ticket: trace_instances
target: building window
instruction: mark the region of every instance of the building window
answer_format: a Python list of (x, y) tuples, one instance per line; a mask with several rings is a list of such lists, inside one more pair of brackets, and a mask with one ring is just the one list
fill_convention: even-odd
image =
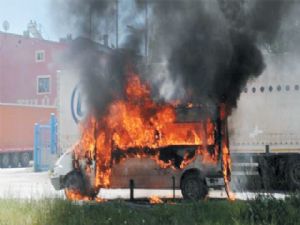
[(299, 89), (299, 85), (297, 85), (299, 84), (295, 85), (295, 90), (298, 91)]
[(244, 93), (247, 93), (248, 91), (247, 87), (244, 88)]
[(285, 88), (287, 92), (288, 91), (290, 90), (290, 86), (288, 85), (287, 84)]
[(272, 86), (269, 86), (269, 91), (272, 92), (273, 88)]
[(35, 58), (36, 62), (44, 62), (45, 60), (45, 51), (43, 50), (39, 50), (35, 52)]
[(281, 92), (279, 91), (281, 91), (281, 86), (279, 84), (277, 87), (277, 91)]
[(256, 88), (254, 86), (252, 89), (253, 94), (254, 93), (256, 92)]
[(48, 75), (44, 75), (42, 76), (38, 76), (37, 79), (37, 93), (40, 94), (49, 94), (50, 92), (51, 85), (50, 80), (50, 76)]
[(265, 88), (264, 87), (260, 87), (260, 91), (263, 93)]

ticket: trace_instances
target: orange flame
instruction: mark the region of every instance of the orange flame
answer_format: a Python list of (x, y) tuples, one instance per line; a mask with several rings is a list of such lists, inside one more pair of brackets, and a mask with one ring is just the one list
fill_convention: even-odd
[(92, 200), (92, 198), (88, 196), (83, 195), (78, 191), (77, 190), (65, 189), (65, 194), (67, 199), (78, 201), (87, 201)]
[(149, 201), (151, 204), (162, 204), (163, 203), (162, 198), (161, 200), (158, 196), (152, 195), (154, 196), (150, 196)]
[[(231, 171), (232, 164), (230, 154), (229, 147), (228, 149), (229, 143), (228, 138), (227, 123), (223, 128), (222, 132), (224, 137), (222, 141), (222, 158), (223, 172), (223, 176), (225, 185), (225, 189), (229, 200), (233, 201), (235, 200), (235, 196), (230, 187)], [(221, 113), (220, 117), (223, 122), (224, 123), (228, 122), (225, 120), (226, 114), (225, 106), (223, 103), (221, 106)]]
[[(125, 90), (126, 95), (124, 99), (115, 101), (108, 106), (107, 114), (99, 119), (90, 115), (82, 128), (82, 136), (79, 145), (74, 149), (75, 157), (75, 161), (84, 160), (90, 161), (93, 160), (97, 161), (93, 176), (90, 162), (86, 164), (85, 172), (94, 180), (93, 186), (95, 190), (110, 187), (111, 165), (116, 162), (112, 158), (112, 151), (115, 149), (126, 152), (128, 148), (148, 148), (152, 151), (151, 155), (147, 154), (142, 151), (126, 156), (140, 158), (149, 157), (154, 160), (162, 168), (174, 168), (173, 162), (170, 160), (166, 162), (159, 159), (159, 152), (154, 149), (177, 145), (190, 146), (198, 146), (193, 157), (185, 154), (179, 168), (183, 169), (197, 158), (195, 157), (199, 155), (203, 163), (216, 164), (218, 159), (219, 150), (216, 144), (215, 125), (210, 118), (204, 121), (190, 122), (184, 122), (176, 123), (176, 117), (175, 106), (167, 103), (162, 104), (154, 102), (150, 95), (150, 89), (148, 85), (142, 83), (138, 75), (131, 72), (128, 76), (127, 83)], [(226, 184), (229, 182), (230, 173), (230, 157), (227, 142), (222, 145), (222, 155), (224, 180)], [(186, 108), (192, 108), (194, 104), (188, 104)], [(223, 111), (220, 119), (224, 120), (225, 116)], [(208, 146), (215, 146), (208, 151)], [(78, 197), (76, 195), (70, 197)]]

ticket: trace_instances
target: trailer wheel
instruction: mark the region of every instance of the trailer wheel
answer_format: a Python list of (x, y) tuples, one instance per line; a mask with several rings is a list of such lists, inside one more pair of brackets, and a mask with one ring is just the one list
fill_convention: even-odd
[(202, 199), (203, 199), (207, 196), (208, 192), (208, 188), (206, 184), (205, 185), (205, 181), (203, 178), (202, 179), (198, 173), (189, 173), (182, 178), (181, 184), (181, 188), (182, 194), (184, 199), (188, 200), (192, 200), (196, 201)]
[(30, 158), (30, 154), (29, 152), (25, 152), (21, 154), (21, 160), (20, 158), (21, 166), (23, 167), (27, 167), (29, 166)]
[(19, 154), (18, 153), (14, 153), (10, 155), (10, 163), (11, 167), (14, 167), (15, 168), (19, 166)]
[(264, 157), (260, 157), (258, 158), (259, 168), (259, 173), (261, 178), (261, 182), (264, 190), (266, 191), (270, 191), (272, 186), (272, 184), (271, 179), (275, 177), (274, 176), (271, 170), (269, 164), (268, 166), (268, 162)]
[(3, 154), (1, 157), (1, 167), (4, 168), (8, 168), (10, 163), (9, 155), (7, 154)]
[(300, 189), (300, 159), (293, 159), (289, 161), (288, 166), (287, 180), (289, 185), (290, 190), (295, 190)]

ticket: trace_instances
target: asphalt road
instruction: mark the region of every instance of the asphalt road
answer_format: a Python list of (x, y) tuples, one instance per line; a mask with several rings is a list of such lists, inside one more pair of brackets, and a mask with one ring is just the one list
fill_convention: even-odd
[(63, 193), (55, 191), (51, 184), (48, 176), (48, 172), (37, 173), (33, 172), (33, 168), (11, 168), (7, 169), (0, 169), (0, 198), (20, 198), (24, 199), (48, 197), (63, 196)]
[[(0, 198), (10, 198), (31, 199), (48, 198), (59, 197), (64, 198), (64, 191), (56, 191), (52, 186), (49, 179), (48, 172), (41, 172), (37, 173), (33, 172), (33, 168), (11, 168), (7, 169), (0, 169)], [(119, 198), (129, 198), (129, 189), (101, 189), (98, 196), (104, 198), (110, 199)], [(155, 195), (162, 197), (172, 197), (172, 190), (149, 190), (141, 189), (139, 190), (135, 190), (135, 197), (149, 197)], [(210, 198), (226, 198), (226, 193), (223, 191), (218, 191), (212, 190), (208, 193)], [(256, 194), (254, 193), (244, 192), (242, 193), (236, 193), (236, 198), (245, 200), (254, 198)], [(284, 198), (283, 194), (275, 193), (277, 194), (272, 194), (277, 198)], [(180, 190), (176, 190), (176, 197), (181, 198), (181, 194)]]

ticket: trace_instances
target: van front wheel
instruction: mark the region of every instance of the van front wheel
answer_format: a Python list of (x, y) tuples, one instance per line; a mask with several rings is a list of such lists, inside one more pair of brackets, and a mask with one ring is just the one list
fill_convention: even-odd
[(181, 184), (181, 188), (182, 194), (184, 199), (189, 200), (193, 200), (195, 201), (203, 199), (207, 196), (208, 192), (208, 188), (206, 184), (205, 185), (205, 180), (201, 178), (198, 174), (192, 173), (193, 174), (188, 174), (184, 177), (183, 178)]
[(74, 171), (66, 175), (66, 176), (64, 180), (65, 194), (67, 199), (72, 200), (84, 200), (85, 196), (85, 189), (84, 180), (82, 174), (78, 172)]

